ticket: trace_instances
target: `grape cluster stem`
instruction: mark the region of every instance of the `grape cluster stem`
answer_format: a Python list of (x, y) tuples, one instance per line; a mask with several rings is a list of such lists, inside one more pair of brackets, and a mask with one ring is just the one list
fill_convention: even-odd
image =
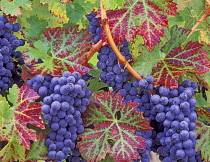
[(187, 40), (197, 28), (202, 22), (204, 22), (205, 19), (209, 16), (210, 16), (210, 8), (209, 8), (205, 10), (204, 9), (204, 14), (203, 15), (193, 27), (191, 30), (191, 31), (187, 37)]
[(113, 50), (116, 55), (121, 63), (124, 65), (126, 65), (127, 70), (138, 80), (141, 80), (142, 78), (132, 67), (127, 61), (125, 57), (121, 54), (116, 45), (112, 37), (109, 26), (108, 21), (108, 20), (105, 9), (104, 8), (102, 2), (102, 0), (100, 1), (100, 5), (101, 11), (100, 9), (101, 14), (101, 18), (103, 26), (104, 29), (109, 43)]
[(88, 61), (89, 59), (90, 61), (90, 59), (94, 54), (96, 52), (101, 48), (102, 44), (102, 40), (101, 40), (96, 44), (92, 45), (92, 47), (88, 53), (86, 57)]

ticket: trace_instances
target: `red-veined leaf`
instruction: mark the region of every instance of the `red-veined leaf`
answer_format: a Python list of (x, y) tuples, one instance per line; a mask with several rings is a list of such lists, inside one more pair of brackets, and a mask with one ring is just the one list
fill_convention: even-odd
[(44, 136), (42, 132), (40, 132), (37, 136), (37, 140), (31, 145), (30, 150), (28, 150), (26, 154), (27, 154), (26, 159), (25, 161), (28, 162), (37, 162), (37, 160), (45, 160), (49, 158), (48, 155), (48, 150), (46, 145), (45, 144), (45, 140), (47, 136), (45, 134)]
[[(143, 37), (146, 47), (151, 51), (154, 47), (156, 44), (160, 42), (160, 37), (164, 37), (164, 31), (163, 26), (168, 28), (168, 22), (166, 14), (170, 14), (175, 15), (176, 13), (176, 4), (171, 1), (167, 0), (163, 0), (158, 3), (151, 1), (142, 0), (141, 2), (136, 0), (129, 3), (125, 4), (125, 8), (123, 9), (112, 11), (107, 11), (107, 15), (109, 22), (111, 32), (113, 37), (116, 44), (120, 45), (124, 39), (125, 38), (129, 41), (134, 38), (136, 34), (140, 35)], [(100, 34), (102, 35), (103, 44), (108, 44), (108, 42), (105, 36), (105, 33)], [(170, 8), (166, 11), (164, 6), (168, 6)], [(103, 22), (101, 22), (101, 26), (103, 26)], [(165, 14), (161, 13), (163, 12), (167, 13)]]
[(77, 71), (83, 74), (88, 72), (92, 69), (90, 69), (86, 55), (89, 51), (91, 47), (91, 37), (87, 29), (83, 29), (79, 31), (78, 26), (70, 26), (67, 28), (59, 28), (61, 27), (53, 28), (49, 28), (43, 32), (45, 38), (44, 40), (40, 40), (34, 43), (34, 47), (28, 47), (28, 51), (26, 54), (30, 58), (26, 57), (28, 62), (35, 60), (42, 59), (43, 62), (32, 65), (31, 72), (34, 74), (50, 74), (54, 76), (58, 76), (64, 71), (71, 71), (69, 72)]
[(210, 161), (210, 156), (209, 152), (210, 148), (210, 139), (209, 141), (210, 133), (210, 127), (204, 124), (203, 122), (197, 121), (196, 124), (196, 129), (195, 131), (198, 137), (199, 136), (201, 137), (198, 139), (196, 139), (196, 149), (201, 151), (202, 159), (203, 157), (206, 161)]
[(210, 123), (210, 112), (208, 112), (203, 109), (199, 109), (199, 111), (197, 111), (199, 119), (198, 117), (199, 122), (200, 121), (205, 121)]
[(145, 149), (145, 145), (144, 138), (134, 134), (136, 130), (147, 131), (152, 129), (149, 125), (148, 120), (144, 119), (141, 112), (134, 112), (138, 105), (138, 103), (133, 102), (123, 103), (123, 98), (119, 92), (115, 95), (111, 92), (107, 93), (95, 94), (95, 102), (101, 107), (97, 108), (94, 106), (88, 108), (84, 114), (84, 125), (88, 126), (92, 124), (94, 125), (94, 129), (86, 129), (84, 133), (79, 136), (82, 140), (77, 144), (82, 156), (88, 161), (95, 162), (105, 158), (107, 153), (117, 161), (130, 161), (138, 158), (138, 153), (137, 149)]
[(203, 45), (197, 42), (189, 42), (183, 49), (180, 47), (175, 48), (171, 50), (169, 54), (166, 56), (164, 60), (159, 61), (156, 68), (155, 67), (155, 71), (152, 75), (154, 76), (155, 80), (154, 82), (155, 86), (162, 84), (162, 86), (173, 88), (177, 88), (178, 86), (178, 80), (180, 75), (184, 74), (188, 71), (193, 72), (200, 74), (203, 74), (210, 71), (210, 60), (207, 56), (208, 53), (205, 51), (200, 49), (204, 46)]
[(12, 89), (10, 89), (10, 94), (8, 97), (9, 101), (13, 104), (13, 108), (8, 108), (10, 112), (14, 112), (12, 116), (10, 116), (10, 122), (7, 118), (3, 124), (4, 128), (1, 133), (1, 137), (3, 140), (10, 141), (13, 136), (13, 132), (18, 132), (18, 136), (16, 136), (16, 137), (25, 148), (28, 149), (30, 148), (30, 140), (36, 141), (36, 134), (34, 130), (27, 127), (27, 124), (30, 124), (42, 129), (46, 128), (45, 127), (41, 116), (41, 105), (40, 103), (36, 103), (30, 104), (34, 101), (40, 97), (36, 92), (27, 85), (26, 86), (22, 86), (19, 90), (16, 85), (15, 87), (14, 85)]

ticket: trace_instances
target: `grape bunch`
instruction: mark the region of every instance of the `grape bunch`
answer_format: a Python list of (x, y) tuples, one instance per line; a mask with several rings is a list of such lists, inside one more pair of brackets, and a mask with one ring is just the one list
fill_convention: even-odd
[[(118, 59), (111, 47), (111, 46), (107, 45), (109, 46), (104, 46), (99, 49), (97, 57), (98, 59), (97, 67), (103, 71), (100, 76), (100, 79), (110, 87), (113, 87), (113, 90), (116, 92), (123, 88), (123, 83), (127, 82), (129, 76), (129, 72), (126, 70), (124, 65), (118, 61)], [(97, 43), (101, 38), (100, 33), (102, 32), (102, 28), (101, 28), (99, 23), (100, 19), (95, 17), (97, 13), (95, 11), (95, 13), (87, 15), (87, 19), (92, 23), (89, 26), (89, 30), (93, 38), (93, 43)], [(132, 55), (129, 53), (128, 44), (128, 43), (125, 39), (119, 47), (119, 49), (121, 53), (126, 59), (128, 61), (132, 59)]]
[(66, 159), (71, 150), (75, 149), (75, 143), (77, 138), (77, 134), (84, 132), (84, 128), (82, 125), (82, 119), (81, 115), (86, 109), (87, 105), (89, 105), (90, 99), (92, 94), (90, 90), (86, 89), (86, 82), (82, 79), (82, 75), (77, 72), (70, 73), (69, 71), (63, 72), (61, 77), (53, 77), (50, 75), (43, 76), (41, 75), (36, 75), (33, 79), (28, 81), (28, 85), (35, 89), (42, 98), (43, 99), (42, 112), (44, 113), (43, 118), (48, 121), (48, 124), (50, 128), (50, 136), (46, 140), (46, 144), (48, 148), (49, 153), (48, 154), (49, 158), (59, 160)]
[[(110, 87), (112, 87), (114, 92), (116, 92), (123, 88), (124, 84), (125, 83), (127, 82), (130, 75), (130, 73), (126, 70), (124, 65), (121, 62), (120, 64), (116, 56), (111, 47), (112, 46), (103, 46), (105, 47), (101, 47), (97, 56), (98, 60), (97, 67), (103, 71), (100, 75), (100, 77), (101, 81), (105, 83)], [(128, 45), (126, 41), (124, 41), (122, 45), (123, 45), (120, 49), (121, 54), (126, 57), (127, 60), (131, 60), (132, 58), (131, 54), (129, 54), (129, 51), (127, 45)]]
[[(48, 96), (54, 92), (54, 88), (56, 84), (53, 84), (54, 82), (54, 80), (58, 80), (60, 78), (58, 77), (53, 77), (50, 75), (49, 74), (44, 76), (40, 74), (35, 76), (30, 80), (28, 80), (27, 85), (28, 85), (36, 91), (37, 91), (40, 96), (40, 97), (39, 101), (40, 100), (42, 101), (44, 97)], [(52, 79), (52, 83), (51, 82)]]
[(96, 12), (92, 14), (88, 14), (87, 17), (88, 21), (92, 22), (91, 23), (89, 26), (89, 30), (91, 34), (93, 43), (96, 43), (94, 44), (99, 43), (97, 42), (101, 40), (101, 38), (100, 33), (102, 32), (102, 28), (101, 28), (99, 23), (100, 19), (101, 18), (95, 18), (95, 17), (97, 14), (97, 12)]
[(189, 80), (185, 80), (182, 85), (177, 88), (171, 89), (161, 86), (156, 89), (157, 94), (153, 95), (150, 100), (152, 107), (151, 112), (152, 116), (152, 120), (154, 120), (162, 125), (163, 131), (158, 133), (154, 143), (158, 146), (156, 152), (161, 155), (158, 157), (164, 162), (171, 161), (175, 161), (179, 160), (185, 162), (196, 162), (195, 156), (196, 134), (193, 132), (196, 127), (195, 122), (197, 118), (197, 113), (193, 110), (196, 104), (196, 100), (191, 97), (195, 94), (194, 90), (199, 86), (194, 82), (190, 82)]
[[(19, 23), (12, 24), (8, 22), (8, 20), (4, 17), (0, 17), (0, 94), (4, 94), (6, 90), (14, 84), (14, 82), (13, 78), (16, 71), (14, 62), (15, 62), (16, 59), (17, 60), (16, 62), (21, 65), (24, 64), (24, 61), (22, 57), (22, 53), (18, 51), (15, 51), (17, 47), (22, 46), (23, 46), (25, 42), (24, 41), (23, 39), (19, 39), (14, 36), (13, 33), (19, 31), (21, 27)], [(14, 59), (14, 60), (13, 62), (13, 57)]]
[(69, 158), (66, 159), (66, 162), (86, 162), (86, 160), (82, 158), (78, 148), (75, 147), (71, 152), (71, 155), (67, 157)]

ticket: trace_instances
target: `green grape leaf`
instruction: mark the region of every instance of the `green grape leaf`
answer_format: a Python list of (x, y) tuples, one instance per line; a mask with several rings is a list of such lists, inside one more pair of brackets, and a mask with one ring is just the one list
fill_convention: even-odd
[(67, 21), (69, 20), (67, 15), (66, 12), (66, 4), (61, 3), (60, 1), (54, 0), (49, 0), (51, 1), (47, 0), (40, 0), (40, 3), (44, 4), (46, 3), (48, 4), (48, 8), (49, 12), (52, 12), (55, 16), (59, 17), (65, 21), (65, 22), (69, 22)]
[(102, 88), (107, 87), (107, 84), (103, 83), (104, 82), (100, 82), (99, 83), (98, 78), (95, 78), (90, 80), (86, 83), (88, 84), (88, 89), (91, 90), (92, 93), (96, 93), (98, 91)]
[(70, 22), (75, 23), (79, 22), (82, 18), (83, 17), (83, 13), (85, 12), (84, 8), (79, 4), (75, 2), (71, 3), (68, 3), (67, 6), (68, 10), (67, 14), (68, 18), (69, 16)]
[(173, 48), (177, 47), (181, 47), (180, 46), (187, 38), (187, 36), (190, 32), (190, 30), (179, 27), (175, 25), (176, 26), (174, 26), (171, 28), (169, 30), (171, 38), (170, 39), (167, 43), (166, 42), (164, 46), (161, 50), (161, 51), (166, 53), (166, 54), (170, 52)]
[[(78, 30), (78, 26), (70, 26), (67, 28), (59, 28), (61, 27), (54, 28), (50, 28), (44, 31), (44, 36), (43, 40), (40, 40), (34, 43), (34, 47), (29, 47), (27, 52), (25, 53), (26, 57), (26, 62), (29, 63), (33, 60), (35, 60), (35, 64), (32, 64), (31, 72), (34, 74), (50, 74), (54, 76), (58, 76), (64, 71), (77, 71), (83, 74), (88, 72), (92, 69), (89, 66), (88, 61), (86, 55), (89, 51), (91, 47), (91, 37), (87, 29)], [(42, 59), (43, 63), (37, 63), (37, 59)]]
[(100, 69), (95, 69), (91, 70), (88, 74), (94, 77), (99, 77), (102, 72), (102, 70)]
[(22, 13), (22, 9), (24, 9), (28, 11), (31, 11), (32, 10), (31, 5), (31, 1), (29, 0), (17, 0), (11, 1), (5, 0), (1, 0), (0, 4), (1, 3), (0, 9), (3, 10), (4, 13), (8, 15), (10, 14), (12, 16), (17, 16), (22, 14), (21, 11)]
[(196, 96), (196, 101), (197, 101), (196, 105), (197, 107), (201, 107), (206, 109), (210, 107), (210, 103), (207, 102), (203, 97), (201, 93), (197, 93)]
[(198, 120), (202, 122), (203, 121), (207, 121), (205, 122), (210, 123), (210, 112), (208, 112), (203, 109), (199, 109), (199, 111), (197, 111), (198, 117), (199, 117)]
[(201, 31), (200, 32), (200, 38), (201, 42), (203, 42), (209, 45), (210, 45), (210, 32), (209, 27), (205, 27), (207, 28)]
[(131, 43), (131, 51), (132, 55), (136, 57), (140, 56), (142, 52), (141, 51), (142, 44), (144, 44), (144, 42), (143, 38), (139, 35), (137, 35), (133, 41)]
[(79, 138), (81, 138), (81, 141), (77, 143), (77, 145), (83, 158), (84, 158), (88, 161), (92, 161), (96, 162), (105, 159), (107, 152), (113, 158), (117, 161), (130, 161), (138, 158), (138, 153), (137, 149), (145, 149), (145, 142), (143, 137), (134, 134), (136, 130), (147, 131), (153, 129), (149, 125), (148, 120), (143, 118), (142, 112), (134, 112), (138, 105), (138, 103), (132, 102), (124, 103), (123, 98), (120, 93), (115, 94), (110, 91), (107, 93), (95, 94), (94, 96), (96, 104), (100, 106), (98, 108), (90, 106), (84, 114), (84, 126), (94, 125), (94, 129), (86, 128), (84, 133), (79, 135)]
[(44, 30), (46, 29), (47, 25), (47, 20), (45, 20), (36, 16), (32, 16), (28, 18), (26, 18), (27, 22), (29, 25), (29, 27), (25, 29), (23, 29), (24, 34), (25, 32), (25, 37), (31, 40), (31, 39), (35, 39), (36, 37), (36, 39), (40, 38), (41, 35)]
[(78, 1), (74, 1), (70, 3), (66, 4), (68, 9), (67, 11), (67, 15), (70, 20), (70, 22), (75, 24), (79, 22), (80, 22), (84, 17), (86, 21), (86, 19), (85, 14), (91, 12), (89, 11), (93, 10), (93, 8), (92, 4), (89, 2), (84, 1), (86, 0), (76, 0)]
[(30, 162), (36, 162), (38, 160), (44, 160), (48, 159), (48, 150), (46, 145), (45, 144), (46, 135), (45, 137), (41, 131), (37, 136), (37, 140), (31, 145), (30, 149), (27, 154), (26, 159), (26, 160), (30, 160)]
[(4, 148), (0, 150), (0, 160), (3, 162), (8, 162), (19, 161), (23, 161), (25, 160), (25, 156), (26, 148), (25, 150), (24, 146), (20, 145), (20, 142), (18, 138), (20, 136), (19, 132), (15, 131), (14, 131), (12, 136), (10, 136), (10, 140), (5, 147), (2, 147)]
[(110, 9), (123, 8), (124, 4), (126, 1), (124, 0), (113, 0), (115, 1), (111, 0), (103, 0), (103, 4), (106, 9)]
[(147, 47), (142, 47), (141, 52), (142, 53), (141, 56), (137, 57), (137, 62), (134, 63), (133, 67), (140, 75), (145, 77), (151, 74), (152, 72), (153, 67), (155, 67), (158, 62), (162, 59), (162, 54), (156, 46), (152, 51), (149, 52), (146, 48)]
[(204, 124), (203, 122), (198, 121), (197, 120), (196, 125), (197, 126), (195, 132), (198, 135), (196, 136), (200, 136), (200, 138), (196, 140), (196, 149), (201, 151), (202, 158), (206, 159), (204, 160), (206, 161), (210, 161), (210, 156), (209, 152), (210, 148), (210, 139), (209, 141), (210, 133), (210, 127)]

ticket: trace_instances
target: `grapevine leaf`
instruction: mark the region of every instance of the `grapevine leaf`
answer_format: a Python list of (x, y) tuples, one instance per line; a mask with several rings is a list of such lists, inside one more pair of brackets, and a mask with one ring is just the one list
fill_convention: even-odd
[(142, 54), (140, 55), (142, 56), (137, 57), (137, 61), (138, 62), (134, 63), (133, 67), (140, 75), (145, 77), (151, 74), (153, 67), (155, 67), (158, 62), (159, 61), (160, 61), (162, 57), (161, 55), (162, 55), (161, 51), (159, 51), (159, 49), (155, 47), (150, 53), (146, 48), (147, 47), (142, 47), (142, 49), (140, 49)]
[(137, 35), (133, 41), (132, 39), (131, 48), (131, 52), (134, 57), (137, 57), (141, 55), (141, 52), (140, 47), (143, 46), (141, 45), (145, 43), (144, 42), (143, 38), (139, 35)]
[(98, 78), (93, 78), (95, 79), (91, 79), (91, 80), (87, 82), (88, 86), (88, 89), (91, 90), (92, 93), (94, 93), (98, 91), (102, 88), (107, 87), (107, 84), (103, 83), (104, 82), (100, 82), (99, 83)]
[[(76, 3), (77, 3), (83, 8), (86, 13), (90, 12), (91, 11), (92, 11), (95, 6), (94, 6), (89, 2), (88, 2), (85, 0), (77, 0)], [(72, 3), (74, 3), (73, 1)]]
[(199, 109), (201, 110), (197, 111), (199, 118), (198, 117), (199, 121), (203, 122), (201, 121), (208, 121), (206, 122), (210, 123), (210, 112), (205, 111), (204, 109)]
[(170, 64), (168, 64), (164, 61), (161, 61), (160, 63), (159, 61), (155, 69), (155, 72), (152, 74), (155, 79), (154, 83), (156, 87), (157, 86), (160, 85), (172, 88), (174, 88), (178, 87), (178, 80), (180, 75), (185, 74), (187, 70), (184, 70), (186, 69), (176, 67)]
[[(13, 117), (10, 115), (10, 120), (7, 119), (3, 124), (4, 129), (1, 130), (0, 135), (3, 140), (10, 141), (16, 131), (19, 134), (15, 136), (25, 148), (28, 149), (30, 148), (30, 140), (36, 141), (36, 134), (34, 130), (27, 128), (27, 124), (30, 124), (42, 129), (46, 128), (45, 127), (41, 116), (41, 105), (40, 103), (36, 103), (32, 104), (30, 103), (32, 102), (39, 98), (39, 96), (34, 90), (29, 88), (29, 86), (22, 86), (18, 91), (18, 97), (12, 96), (11, 95), (9, 101), (13, 104), (13, 108), (9, 108), (10, 114), (14, 113)], [(14, 92), (16, 90), (13, 90), (18, 88), (14, 85), (12, 89), (10, 89), (10, 93)], [(7, 113), (7, 111), (4, 111), (3, 114)]]
[(205, 51), (200, 49), (204, 46), (203, 45), (197, 42), (190, 42), (182, 49), (181, 47), (173, 48), (170, 52), (165, 58), (164, 60), (159, 61), (157, 65), (153, 74), (153, 75), (155, 79), (155, 86), (162, 84), (162, 86), (170, 87), (171, 88), (177, 88), (178, 86), (178, 80), (180, 75), (184, 74), (188, 71), (193, 72), (200, 74), (203, 74), (210, 71), (210, 62), (208, 57), (207, 56), (208, 53)]
[[(164, 37), (164, 31), (163, 27), (168, 27), (167, 14), (172, 14), (168, 12), (165, 16), (162, 12), (165, 12), (160, 7), (153, 2), (144, 0), (140, 2), (136, 0), (129, 3), (126, 3), (124, 9), (122, 9), (111, 11), (112, 10), (107, 11), (107, 15), (109, 22), (110, 29), (113, 37), (116, 44), (120, 45), (124, 39), (125, 38), (129, 41), (135, 37), (136, 35), (140, 35), (143, 37), (145, 45), (150, 51), (153, 49), (156, 44), (160, 42), (160, 37)], [(160, 2), (169, 7), (169, 10), (174, 9), (176, 8), (176, 4), (170, 5), (173, 3), (170, 1), (165, 0)], [(108, 42), (105, 36), (105, 35), (104, 31), (101, 35), (102, 35), (102, 39), (104, 43), (104, 44), (108, 44)], [(103, 23), (104, 22), (101, 22), (101, 27)]]
[(107, 93), (95, 94), (94, 96), (96, 104), (100, 106), (99, 108), (93, 107), (89, 107), (84, 114), (84, 126), (94, 125), (94, 129), (86, 129), (84, 133), (78, 136), (82, 139), (78, 144), (78, 147), (80, 151), (82, 156), (88, 161), (99, 161), (106, 158), (105, 157), (107, 153), (117, 161), (130, 161), (138, 158), (138, 154), (137, 149), (145, 149), (145, 145), (144, 138), (134, 134), (136, 130), (148, 131), (152, 129), (146, 119), (144, 119), (141, 112), (135, 112), (136, 107), (137, 109), (138, 103), (131, 102), (127, 103), (122, 103), (123, 99), (120, 93), (118, 93), (115, 95), (110, 91)]
[(67, 8), (68, 8), (67, 12), (67, 16), (69, 17), (71, 23), (75, 23), (73, 24), (77, 23), (82, 20), (83, 17), (84, 19), (83, 15), (91, 11), (92, 9), (93, 11), (93, 7), (91, 3), (89, 2), (84, 1), (86, 0), (76, 0), (78, 1), (74, 1), (70, 3), (66, 4)]
[(115, 162), (113, 157), (112, 159), (109, 155), (108, 153), (105, 158), (105, 159), (100, 160), (100, 162)]
[(49, 12), (51, 12), (56, 16), (60, 17), (60, 18), (65, 20), (67, 22), (69, 20), (66, 13), (66, 4), (63, 4), (56, 0), (50, 0), (52, 1), (44, 0), (40, 0), (40, 3), (44, 4), (46, 3), (48, 4), (48, 8)]
[(206, 108), (210, 107), (210, 103), (207, 102), (203, 97), (201, 93), (197, 93), (196, 96), (196, 102), (197, 100), (196, 106), (199, 107)]
[(85, 11), (82, 6), (81, 7), (78, 3), (74, 2), (75, 3), (68, 3), (67, 6), (68, 10), (67, 15), (72, 23), (76, 23), (80, 21), (82, 19), (83, 15), (83, 14)]
[(47, 25), (47, 20), (41, 19), (43, 18), (39, 18), (36, 16), (32, 16), (28, 18), (26, 18), (26, 19), (29, 24), (29, 27), (25, 29), (22, 30), (26, 33), (25, 34), (26, 37), (31, 39), (32, 38), (39, 38), (43, 31), (46, 29)]
[(50, 28), (44, 31), (44, 36), (45, 36), (44, 40), (40, 40), (34, 43), (34, 47), (29, 47), (26, 55), (30, 57), (25, 62), (31, 62), (34, 58), (35, 60), (42, 59), (43, 63), (35, 64), (32, 66), (31, 73), (36, 74), (50, 74), (54, 76), (58, 76), (63, 71), (67, 70), (72, 72), (77, 71), (83, 74), (89, 72), (90, 70), (86, 57), (87, 52), (91, 49), (91, 38), (87, 30), (83, 29), (80, 31), (78, 30), (78, 26), (70, 26), (67, 28), (59, 28), (61, 27), (54, 28)]
[(116, 1), (110, 0), (104, 0), (103, 3), (104, 7), (107, 9), (111, 9), (122, 8), (124, 6), (125, 0), (114, 0)]
[(31, 5), (31, 1), (29, 0), (19, 0), (11, 1), (5, 0), (1, 0), (1, 10), (3, 10), (5, 14), (9, 15), (10, 14), (12, 16), (17, 16), (22, 14), (21, 11), (21, 7), (23, 10), (23, 8), (28, 11), (32, 10)]
[(0, 150), (0, 160), (3, 162), (21, 161), (23, 161), (25, 160), (25, 153), (26, 149), (21, 145), (19, 144), (20, 142), (18, 138), (17, 138), (19, 135), (17, 131), (14, 131), (13, 135), (10, 137), (11, 139), (4, 148)]
[(207, 28), (201, 31), (200, 32), (200, 40), (205, 43), (210, 45), (210, 32), (208, 28), (207, 26)]
[(48, 152), (47, 147), (45, 144), (46, 135), (45, 137), (41, 131), (37, 136), (37, 141), (36, 141), (32, 144), (28, 153), (27, 152), (26, 161), (28, 162), (30, 159), (30, 162), (36, 162), (38, 160), (44, 160), (48, 158), (47, 156)]
[(88, 74), (92, 76), (93, 77), (99, 77), (102, 72), (102, 70), (100, 69), (94, 69), (92, 70), (88, 73)]
[[(11, 119), (13, 115), (13, 111), (10, 110), (10, 107), (8, 103), (5, 98), (1, 97), (0, 100), (0, 106), (1, 104), (0, 108), (1, 106), (0, 111), (0, 128), (4, 129), (3, 127), (4, 123), (6, 123), (10, 122), (10, 118)], [(10, 130), (8, 129), (4, 131), (8, 131), (6, 132), (8, 135)]]
[(210, 148), (210, 139), (209, 141), (210, 133), (210, 127), (204, 124), (203, 122), (197, 121), (196, 126), (197, 126), (195, 131), (198, 137), (199, 135), (200, 137), (200, 138), (196, 140), (196, 149), (201, 151), (202, 159), (203, 157), (206, 161), (210, 161), (210, 156), (209, 152)]
[(171, 39), (166, 43), (165, 43), (164, 47), (162, 49), (163, 52), (168, 53), (174, 48), (177, 47), (179, 47), (181, 43), (182, 44), (187, 38), (187, 36), (190, 32), (190, 30), (179, 27), (175, 25), (175, 27), (174, 25), (171, 29), (170, 27), (169, 33), (170, 31)]
[(149, 0), (158, 6), (161, 10), (169, 15), (171, 15), (175, 16), (176, 14), (177, 6), (176, 8), (176, 3), (173, 2), (173, 0), (157, 0), (159, 1), (155, 0)]
[(198, 42), (189, 42), (185, 47), (184, 49), (181, 49), (181, 47), (175, 48), (166, 56), (166, 61), (180, 67), (181, 66), (186, 67), (190, 67), (190, 69), (189, 70), (193, 68), (193, 71), (199, 74), (203, 74), (210, 71), (210, 59), (208, 59), (207, 54), (209, 54), (205, 51), (204, 51), (200, 49), (204, 46)]

